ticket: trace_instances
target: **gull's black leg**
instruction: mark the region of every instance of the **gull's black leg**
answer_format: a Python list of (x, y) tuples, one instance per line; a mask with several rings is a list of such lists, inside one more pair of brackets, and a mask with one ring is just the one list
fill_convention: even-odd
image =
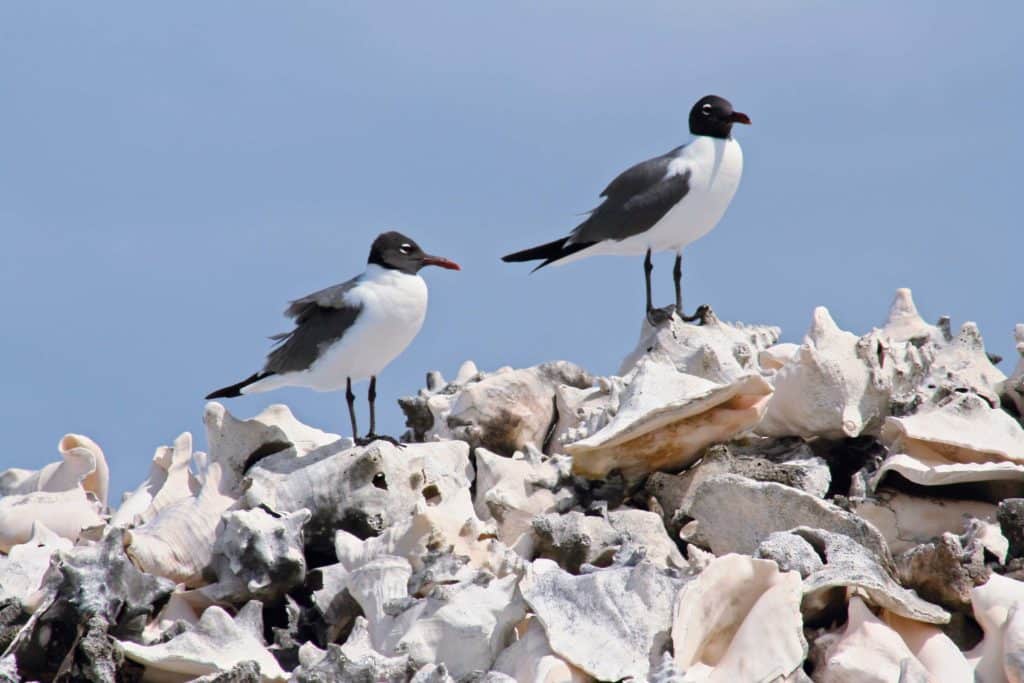
[(400, 447), (403, 446), (397, 440), (392, 437), (384, 435), (377, 435), (375, 431), (375, 401), (377, 396), (376, 391), (376, 376), (371, 376), (367, 397), (368, 399), (370, 422), (369, 431), (365, 437), (357, 440), (357, 444), (364, 446), (376, 440), (383, 440)]
[(673, 272), (676, 304), (676, 312), (681, 318), (684, 314), (682, 304), (681, 284), (682, 268), (682, 253), (678, 252), (676, 255)]
[(355, 396), (352, 390), (351, 378), (347, 378), (346, 383), (346, 398), (351, 424), (353, 440), (358, 440), (358, 435), (357, 422), (355, 410)]
[(651, 249), (648, 249), (645, 256), (644, 265), (646, 300), (646, 314), (649, 316), (653, 310), (651, 276), (653, 270), (652, 255)]

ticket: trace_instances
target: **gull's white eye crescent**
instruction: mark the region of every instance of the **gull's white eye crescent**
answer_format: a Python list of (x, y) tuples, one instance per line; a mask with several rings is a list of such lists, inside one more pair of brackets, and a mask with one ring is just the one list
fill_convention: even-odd
[(400, 246), (399, 251), (403, 254), (409, 254), (412, 250), (412, 245), (405, 243)]
[(709, 103), (705, 103), (702, 107), (702, 111), (705, 116), (706, 116), (710, 115), (712, 107), (713, 106)]

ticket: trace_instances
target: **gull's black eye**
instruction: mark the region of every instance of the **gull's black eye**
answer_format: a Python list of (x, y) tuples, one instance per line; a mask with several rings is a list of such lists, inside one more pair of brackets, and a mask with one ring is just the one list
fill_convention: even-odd
[(412, 252), (412, 246), (407, 243), (400, 245), (399, 251), (403, 254), (407, 255)]
[(710, 115), (712, 107), (713, 106), (709, 103), (705, 103), (702, 107), (702, 113), (706, 116)]

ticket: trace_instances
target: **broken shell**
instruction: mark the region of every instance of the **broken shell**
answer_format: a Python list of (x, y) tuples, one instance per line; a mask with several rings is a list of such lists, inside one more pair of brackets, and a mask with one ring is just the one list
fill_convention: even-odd
[(915, 496), (889, 491), (878, 491), (871, 497), (850, 499), (851, 508), (855, 513), (875, 526), (883, 534), (891, 552), (896, 555), (946, 532), (962, 533), (970, 519), (996, 521), (996, 505), (987, 502)]
[(672, 637), (675, 665), (690, 677), (711, 681), (769, 681), (788, 676), (800, 667), (807, 654), (800, 607), (802, 593), (800, 576), (795, 572), (780, 573), (775, 562), (731, 554), (713, 560), (694, 580), (682, 587), (675, 601)]
[(939, 402), (947, 396), (959, 393), (972, 393), (982, 397), (991, 406), (999, 406), (999, 389), (1006, 377), (991, 361), (985, 351), (983, 338), (976, 324), (968, 321), (962, 327), (957, 337), (947, 344), (938, 348), (932, 360), (926, 377), (921, 381), (918, 391), (922, 398), (933, 403)]
[(701, 450), (711, 444), (727, 440), (739, 433), (756, 425), (762, 414), (772, 387), (758, 375), (746, 375), (724, 385), (681, 373), (669, 366), (644, 358), (626, 379), (627, 383), (617, 412), (610, 422), (596, 433), (566, 446), (565, 450), (573, 457), (573, 473), (592, 479), (604, 478), (611, 470), (618, 468), (627, 479), (637, 478), (656, 470), (684, 468), (695, 461)]
[(1010, 654), (1019, 659), (1020, 651), (1007, 651), (1006, 646), (1009, 642), (1015, 646), (1021, 639), (1020, 631), (1024, 626), (1018, 614), (1024, 607), (1024, 583), (993, 573), (987, 582), (971, 591), (972, 610), (975, 619), (981, 627), (985, 635), (981, 642), (967, 654), (969, 660), (976, 661), (975, 674), (977, 679), (986, 683), (1005, 680), (1005, 670)]
[(927, 324), (920, 315), (913, 300), (911, 290), (907, 288), (901, 288), (897, 290), (891, 305), (887, 319), (881, 330), (882, 334), (889, 339), (896, 342), (915, 342), (923, 346), (927, 341), (936, 344), (945, 344), (947, 340), (938, 326)]
[(72, 541), (51, 531), (41, 522), (36, 521), (32, 525), (31, 537), (23, 544), (12, 546), (7, 556), (0, 556), (0, 602), (9, 599), (18, 599), (25, 607), (32, 602), (31, 596), (40, 586), (43, 576), (49, 567), (53, 554), (59, 550), (69, 551), (73, 545)]

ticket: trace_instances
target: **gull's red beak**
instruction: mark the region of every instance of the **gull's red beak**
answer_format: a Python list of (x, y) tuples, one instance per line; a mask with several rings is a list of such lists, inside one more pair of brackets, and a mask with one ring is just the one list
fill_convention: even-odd
[(750, 118), (745, 114), (741, 112), (735, 112), (730, 115), (729, 120), (730, 121), (735, 123), (739, 123), (748, 125), (752, 124)]
[(429, 265), (457, 271), (461, 270), (461, 267), (455, 262), (443, 257), (434, 256), (430, 255), (426, 255), (422, 261), (425, 266)]

